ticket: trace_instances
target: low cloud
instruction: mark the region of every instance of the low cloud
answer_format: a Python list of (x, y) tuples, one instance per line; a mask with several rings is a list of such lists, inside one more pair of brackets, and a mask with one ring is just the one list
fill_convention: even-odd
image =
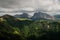
[[(27, 10), (32, 11), (30, 10), (34, 11), (32, 10), (37, 10), (37, 9), (41, 11), (49, 13), (60, 13), (60, 0), (0, 0), (0, 11), (4, 12), (8, 12), (21, 10), (24, 9), (22, 10)], [(39, 8), (40, 9), (38, 9), (38, 8)]]

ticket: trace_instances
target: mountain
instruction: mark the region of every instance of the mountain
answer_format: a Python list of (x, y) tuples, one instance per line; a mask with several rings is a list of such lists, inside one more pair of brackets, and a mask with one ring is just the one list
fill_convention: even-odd
[[(12, 33), (16, 30), (14, 29), (16, 25), (16, 24), (18, 21), (19, 20), (14, 17), (10, 15), (6, 14), (7, 15), (0, 16), (0, 32)], [(14, 26), (14, 24), (15, 24), (15, 25)]]
[(19, 20), (13, 16), (7, 14), (5, 15), (4, 15), (0, 17), (1, 21), (4, 20), (11, 26), (16, 27), (17, 26), (18, 28), (19, 23), (18, 25), (16, 24), (20, 22), (20, 20)]
[(32, 17), (33, 20), (44, 19), (54, 20), (54, 17), (49, 15), (45, 13), (39, 12), (35, 12), (33, 16)]
[(28, 25), (29, 22), (30, 24), (29, 20), (23, 20), (25, 21), (21, 20), (20, 19), (22, 18), (19, 19), (13, 16), (7, 14), (5, 15), (4, 15), (0, 17), (0, 21), (1, 21), (5, 22), (6, 20), (7, 24), (9, 24), (11, 26), (21, 28), (25, 25)]
[(45, 13), (39, 12), (35, 12), (33, 16), (31, 17), (29, 17), (31, 16), (26, 13), (24, 13), (20, 15), (15, 15), (16, 18), (28, 18), (33, 20), (37, 20), (44, 19), (54, 20), (54, 17)]
[(60, 15), (55, 15), (53, 16), (57, 19), (60, 19)]
[[(0, 17), (0, 38), (2, 40), (4, 39), (4, 40), (35, 40), (36, 39), (36, 40), (40, 40), (41, 39), (41, 40), (48, 40), (53, 38), (53, 39), (56, 39), (59, 38), (60, 35), (60, 22), (54, 21), (54, 20), (35, 20), (35, 21), (34, 20), (20, 20), (13, 16), (10, 15), (7, 15), (7, 14)], [(42, 18), (42, 16), (40, 15), (40, 12), (39, 15), (37, 15), (38, 16), (38, 19)], [(41, 13), (42, 15), (43, 13)], [(45, 14), (44, 15), (45, 16)], [(37, 13), (38, 14), (38, 13)], [(41, 17), (40, 16), (41, 16)], [(40, 18), (39, 18), (40, 17)], [(57, 37), (56, 36), (57, 36)]]
[(29, 18), (29, 15), (26, 13), (24, 13), (20, 15), (15, 15), (16, 18)]
[[(20, 35), (19, 37), (20, 33), (20, 30), (18, 26), (17, 27), (17, 22), (19, 25), (18, 21), (19, 23), (18, 19), (17, 19), (14, 17), (10, 15), (6, 15), (8, 14), (1, 16), (0, 17), (0, 39), (5, 40), (15, 40), (19, 39), (20, 40)], [(18, 36), (18, 34), (19, 34), (19, 35)], [(9, 37), (9, 38), (8, 39), (8, 37)]]

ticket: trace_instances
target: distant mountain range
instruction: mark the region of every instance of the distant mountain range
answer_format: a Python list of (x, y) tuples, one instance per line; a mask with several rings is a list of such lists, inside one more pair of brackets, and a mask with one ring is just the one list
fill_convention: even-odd
[(0, 16), (0, 18), (3, 17), (2, 18), (11, 20), (14, 19), (12, 20), (17, 20), (17, 18), (25, 18), (35, 20), (45, 19), (50, 20), (56, 20), (54, 19), (59, 20), (60, 20), (60, 15), (56, 15), (52, 16), (46, 13), (39, 12), (35, 12), (33, 16), (31, 18), (30, 15), (28, 13), (24, 13), (19, 15), (17, 14), (13, 16), (6, 14), (7, 15)]
[(16, 18), (30, 18), (33, 20), (45, 19), (54, 20), (54, 16), (49, 15), (46, 13), (39, 12), (35, 12), (33, 16), (31, 18), (30, 15), (27, 14), (29, 13), (24, 13), (20, 15), (15, 15)]
[[(13, 20), (14, 17), (14, 19), (17, 18), (25, 18), (35, 20), (45, 19), (50, 20), (56, 20), (54, 19), (58, 17), (59, 19), (59, 15), (52, 16), (46, 13), (40, 12), (35, 12), (33, 16), (31, 17), (32, 16), (27, 13), (24, 13), (19, 15), (17, 14), (13, 16), (7, 14), (2, 16), (2, 17), (6, 18), (10, 18), (10, 16)], [(9, 19), (9, 21), (10, 20), (12, 19)]]

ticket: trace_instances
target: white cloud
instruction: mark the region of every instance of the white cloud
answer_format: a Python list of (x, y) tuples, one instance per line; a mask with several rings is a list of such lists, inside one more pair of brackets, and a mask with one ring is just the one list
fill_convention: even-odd
[(5, 0), (0, 0), (0, 11), (5, 11), (6, 12), (19, 10), (24, 9), (22, 10), (27, 10), (32, 11), (30, 10), (34, 11), (32, 10), (39, 8), (41, 11), (49, 13), (56, 13), (60, 12), (60, 0), (7, 0), (3, 1)]

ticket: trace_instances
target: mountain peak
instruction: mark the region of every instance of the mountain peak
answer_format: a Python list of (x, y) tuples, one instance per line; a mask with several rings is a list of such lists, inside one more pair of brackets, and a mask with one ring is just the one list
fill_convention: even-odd
[(54, 18), (54, 17), (49, 15), (46, 13), (39, 12), (35, 12), (32, 18), (33, 20), (42, 19), (49, 19), (53, 20)]
[(29, 15), (26, 13), (24, 13), (20, 15), (15, 15), (15, 17), (20, 18), (29, 18)]

